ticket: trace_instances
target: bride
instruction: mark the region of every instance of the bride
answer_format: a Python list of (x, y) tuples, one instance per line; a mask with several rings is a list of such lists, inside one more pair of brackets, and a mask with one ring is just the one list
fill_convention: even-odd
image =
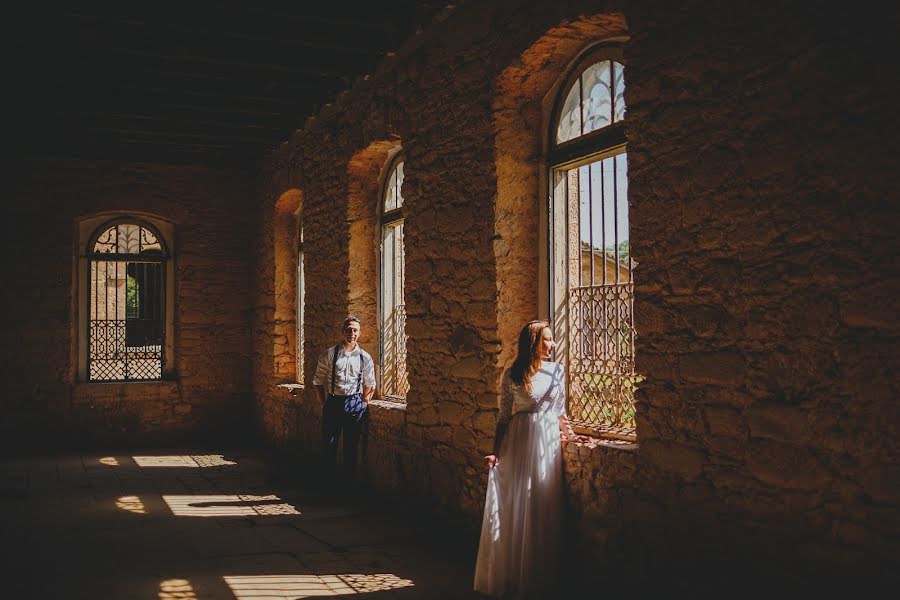
[(576, 438), (566, 417), (564, 373), (563, 366), (549, 360), (555, 345), (552, 330), (546, 321), (531, 321), (524, 326), (519, 335), (517, 357), (502, 379), (500, 407), (493, 453), (485, 457), (485, 466), (489, 471), (488, 486), (474, 581), (474, 590), (491, 596), (509, 598), (548, 598), (558, 583), (559, 562), (564, 509), (562, 471), (561, 440)]

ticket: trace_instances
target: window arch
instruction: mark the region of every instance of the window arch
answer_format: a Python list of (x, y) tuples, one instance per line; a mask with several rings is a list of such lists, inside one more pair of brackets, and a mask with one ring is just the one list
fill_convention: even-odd
[(392, 400), (404, 401), (409, 388), (406, 361), (405, 306), (404, 302), (405, 262), (403, 243), (403, 202), (402, 187), (404, 179), (404, 160), (399, 152), (389, 163), (381, 200), (380, 288), (379, 301), (379, 346), (382, 395)]
[(157, 228), (144, 220), (131, 217), (122, 217), (102, 224), (90, 237), (86, 250), (87, 262), (87, 351), (86, 380), (92, 381), (160, 380), (166, 371), (166, 307), (169, 252), (165, 239)]
[(555, 142), (561, 144), (602, 129), (624, 120), (625, 114), (624, 89), (624, 66), (616, 60), (601, 59), (594, 61), (590, 59), (569, 86), (567, 94), (558, 115)]
[(605, 435), (633, 439), (635, 432), (634, 388), (640, 378), (634, 371), (635, 334), (633, 324), (634, 270), (636, 263), (631, 259), (628, 193), (625, 90), (625, 68), (620, 45), (608, 43), (596, 46), (582, 55), (563, 83), (553, 112), (548, 153), (551, 189), (550, 234), (550, 304), (559, 345), (560, 360), (566, 364), (570, 418), (574, 423)]

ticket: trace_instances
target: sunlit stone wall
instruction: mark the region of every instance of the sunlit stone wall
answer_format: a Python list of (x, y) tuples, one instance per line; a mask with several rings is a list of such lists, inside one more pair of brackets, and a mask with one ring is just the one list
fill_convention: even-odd
[[(641, 266), (636, 273), (637, 368), (646, 378), (638, 392), (637, 444), (598, 441), (566, 448), (573, 562), (583, 580), (653, 583), (636, 575), (653, 567), (661, 586), (723, 580), (752, 567), (759, 581), (861, 579), (897, 559), (900, 527), (896, 423), (897, 203), (889, 200), (898, 188), (883, 132), (895, 130), (894, 90), (879, 80), (882, 37), (848, 38), (856, 16), (714, 3), (467, 3), (449, 11), (368, 78), (325, 109), (272, 155), (261, 181), (255, 293), (255, 398), (263, 440), (314, 463), (319, 449), (319, 409), (308, 386), (317, 353), (337, 341), (338, 325), (349, 310), (369, 310), (378, 280), (364, 266), (373, 264), (371, 239), (358, 239), (378, 230), (359, 198), (377, 200), (380, 180), (349, 168), (365, 149), (399, 142), (406, 154), (406, 291), (410, 389), (407, 406), (374, 405), (365, 474), (380, 492), (466, 516), (477, 526), (486, 479), (480, 457), (490, 448), (500, 374), (512, 359), (513, 338), (521, 322), (538, 315), (542, 132), (555, 84), (588, 42), (624, 33), (632, 253)], [(273, 204), (286, 188), (301, 188), (307, 253), (306, 390), (277, 388), (269, 375)], [(364, 323), (363, 346), (375, 347), (374, 323)]]

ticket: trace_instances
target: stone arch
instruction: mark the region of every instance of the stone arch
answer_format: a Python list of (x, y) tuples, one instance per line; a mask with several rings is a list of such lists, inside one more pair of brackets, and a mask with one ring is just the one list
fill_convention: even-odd
[[(600, 41), (627, 36), (625, 17), (617, 12), (584, 17), (564, 23), (545, 32), (496, 78), (493, 104), (497, 190), (495, 201), (494, 249), (497, 273), (498, 300), (497, 315), (502, 315), (497, 328), (499, 339), (505, 342), (516, 338), (521, 323), (538, 316), (549, 316), (549, 304), (544, 290), (548, 290), (547, 225), (547, 182), (545, 159), (551, 114), (558, 91), (571, 67), (586, 48)], [(515, 354), (514, 343), (504, 343), (500, 355), (500, 365), (510, 364)]]
[(302, 192), (296, 188), (290, 188), (280, 195), (275, 204), (274, 235), (274, 260), (275, 264), (274, 283), (273, 363), (274, 376), (281, 382), (301, 382), (302, 373), (298, 372), (297, 359), (297, 264), (300, 223), (302, 207)]
[(385, 171), (391, 159), (400, 149), (399, 139), (375, 141), (352, 156), (347, 166), (348, 182), (348, 196), (347, 219), (349, 230), (349, 289), (348, 306), (350, 311), (361, 319), (363, 326), (361, 346), (375, 358), (378, 366), (378, 344), (377, 323), (379, 264), (379, 208)]

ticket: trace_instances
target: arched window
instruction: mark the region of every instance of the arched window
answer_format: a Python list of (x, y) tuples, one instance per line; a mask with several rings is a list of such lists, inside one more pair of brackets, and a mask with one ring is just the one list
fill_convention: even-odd
[(381, 242), (379, 320), (379, 343), (381, 380), (380, 385), (383, 395), (390, 400), (404, 401), (409, 388), (406, 367), (406, 346), (404, 297), (405, 267), (403, 240), (402, 187), (404, 176), (404, 162), (399, 153), (389, 165), (388, 174), (383, 187), (381, 218)]
[(634, 389), (638, 377), (634, 372), (633, 271), (636, 263), (631, 259), (626, 142), (624, 124), (626, 118), (624, 65), (620, 46), (601, 45), (584, 54), (565, 80), (554, 112), (548, 157), (552, 190), (550, 218), (551, 307), (559, 346), (559, 359), (567, 365), (569, 414), (574, 423), (600, 433), (634, 438)]
[(159, 380), (165, 371), (166, 298), (167, 264), (169, 253), (163, 237), (153, 225), (136, 219), (122, 218), (103, 224), (90, 239), (87, 249), (88, 268), (87, 273), (87, 380), (95, 381)]

